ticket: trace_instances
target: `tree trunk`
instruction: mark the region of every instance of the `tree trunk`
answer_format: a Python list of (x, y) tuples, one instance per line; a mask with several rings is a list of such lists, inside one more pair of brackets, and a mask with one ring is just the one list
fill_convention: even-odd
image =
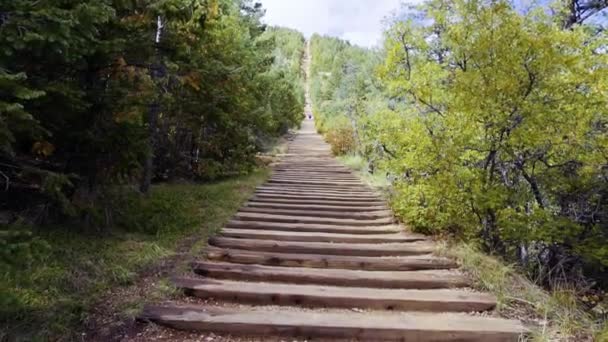
[(155, 35), (155, 55), (154, 60), (150, 68), (151, 77), (155, 84), (157, 84), (158, 96), (150, 106), (147, 114), (146, 122), (148, 129), (148, 153), (144, 161), (142, 177), (140, 187), (140, 192), (146, 194), (148, 193), (150, 187), (154, 172), (155, 134), (156, 136), (157, 124), (161, 109), (160, 105), (161, 91), (157, 83), (163, 74), (163, 66), (161, 52), (159, 46), (161, 39), (164, 25), (161, 17), (158, 15), (157, 22), (157, 27)]

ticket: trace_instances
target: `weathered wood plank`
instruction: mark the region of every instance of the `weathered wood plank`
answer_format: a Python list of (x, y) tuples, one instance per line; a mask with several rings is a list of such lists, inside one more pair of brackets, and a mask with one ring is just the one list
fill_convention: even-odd
[(392, 218), (370, 219), (348, 219), (328, 218), (310, 217), (296, 216), (282, 215), (264, 214), (240, 212), (233, 216), (237, 219), (245, 221), (268, 222), (293, 223), (303, 223), (326, 224), (349, 226), (379, 226), (391, 224), (396, 221)]
[(496, 305), (496, 298), (487, 294), (455, 289), (433, 289), (429, 290), (407, 289), (389, 289), (354, 287), (284, 284), (280, 283), (231, 281), (206, 278), (178, 278), (173, 280), (176, 286), (185, 290), (187, 294), (202, 298), (212, 298), (243, 303), (267, 305), (295, 305), (309, 307), (338, 308), (359, 308), (381, 310), (397, 310), (447, 312), (480, 312), (493, 309)]
[(300, 284), (332, 285), (336, 286), (359, 287), (425, 289), (448, 288), (464, 287), (470, 284), (463, 275), (450, 271), (441, 270), (423, 271), (370, 271), (335, 269), (315, 269), (299, 267), (280, 267), (203, 261), (193, 263), (192, 267), (196, 274), (213, 278), (265, 282), (276, 282)]
[(365, 235), (357, 234), (342, 234), (314, 232), (287, 231), (258, 230), (244, 229), (224, 228), (219, 235), (226, 237), (244, 239), (258, 239), (265, 240), (288, 241), (328, 242), (341, 243), (376, 243), (399, 242), (411, 242), (428, 240), (425, 236), (418, 234), (395, 233), (389, 234), (369, 234)]
[(223, 249), (215, 247), (207, 247), (206, 254), (209, 259), (230, 262), (245, 264), (254, 264), (289, 267), (330, 268), (348, 269), (376, 271), (399, 271), (418, 270), (441, 269), (450, 269), (458, 267), (454, 261), (448, 259), (435, 257), (429, 255), (421, 256), (391, 257), (371, 257), (349, 256), (304, 254), (265, 252), (230, 249)]
[(517, 321), (486, 317), (474, 317), (457, 314), (401, 313), (389, 314), (375, 314), (348, 312), (327, 312), (295, 311), (287, 309), (275, 309), (271, 312), (255, 308), (235, 310), (218, 307), (182, 306), (146, 306), (140, 318), (179, 329), (242, 335), (278, 336), (317, 338), (338, 338), (355, 339), (361, 341), (409, 341), (422, 342), (455, 341), (484, 342), (517, 342), (522, 334), (528, 331)]
[(352, 227), (339, 225), (307, 223), (287, 223), (265, 222), (261, 222), (237, 220), (231, 220), (225, 226), (229, 228), (234, 228), (258, 230), (298, 231), (305, 232), (319, 232), (334, 233), (357, 234), (367, 235), (372, 234), (395, 233), (402, 231), (402, 229), (395, 225), (390, 225), (367, 227)]
[(433, 244), (426, 242), (394, 243), (377, 243), (371, 244), (359, 243), (355, 244), (351, 243), (306, 242), (281, 241), (250, 239), (239, 239), (220, 237), (213, 237), (209, 239), (209, 244), (216, 247), (234, 249), (283, 253), (308, 254), (338, 255), (345, 256), (398, 256), (421, 255), (428, 254), (434, 252), (435, 248)]

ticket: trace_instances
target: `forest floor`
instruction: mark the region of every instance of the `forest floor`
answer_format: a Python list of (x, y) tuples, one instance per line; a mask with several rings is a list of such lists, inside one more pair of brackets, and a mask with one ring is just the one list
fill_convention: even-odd
[(36, 257), (36, 262), (17, 270), (9, 270), (0, 275), (0, 285), (3, 301), (9, 301), (0, 310), (0, 340), (111, 340), (127, 331), (134, 320), (134, 315), (140, 311), (143, 297), (165, 296), (174, 290), (165, 279), (172, 273), (187, 266), (193, 255), (199, 255), (206, 244), (207, 237), (218, 231), (252, 193), (269, 175), (265, 167), (250, 174), (207, 184), (200, 184), (187, 182), (155, 185), (147, 198), (131, 199), (138, 203), (125, 209), (132, 212), (134, 229), (109, 227), (101, 231), (90, 232), (78, 227), (40, 227), (34, 229), (33, 235), (46, 242), (45, 252)]

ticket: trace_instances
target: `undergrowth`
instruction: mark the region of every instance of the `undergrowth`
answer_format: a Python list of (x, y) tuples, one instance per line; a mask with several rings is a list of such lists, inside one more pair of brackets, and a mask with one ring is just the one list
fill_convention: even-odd
[[(0, 340), (70, 340), (86, 319), (89, 312), (98, 299), (109, 289), (132, 284), (138, 278), (138, 273), (161, 259), (174, 255), (180, 241), (194, 234), (201, 240), (219, 230), (250, 195), (258, 184), (264, 181), (268, 175), (267, 171), (259, 170), (249, 175), (210, 184), (164, 184), (153, 187), (149, 196), (143, 197), (134, 193), (116, 198), (117, 215), (113, 225), (101, 231), (91, 231), (76, 225), (35, 227), (22, 224), (0, 227), (0, 246), (2, 250), (0, 264)], [(163, 293), (170, 291), (161, 287), (157, 289)], [(198, 244), (197, 248), (202, 248), (203, 244)]]
[(346, 166), (354, 170), (356, 173), (363, 181), (365, 183), (373, 188), (381, 190), (383, 192), (388, 192), (390, 185), (390, 183), (385, 173), (380, 172), (370, 173), (368, 168), (368, 164), (366, 160), (362, 157), (358, 155), (352, 154), (346, 154), (348, 155), (338, 156), (338, 160)]
[[(456, 259), (465, 273), (472, 279), (474, 288), (491, 293), (497, 298), (497, 312), (504, 317), (522, 320), (532, 330), (528, 340), (536, 342), (563, 341), (585, 341), (608, 342), (608, 305), (595, 305), (596, 311), (590, 311), (581, 300), (581, 290), (574, 284), (564, 284), (556, 286), (549, 292), (525, 276), (525, 272), (497, 257), (482, 253), (473, 243), (457, 242), (448, 239), (438, 243), (437, 254)], [(359, 155), (345, 155), (337, 157), (344, 165), (352, 169), (364, 182), (390, 197), (390, 183), (385, 174), (377, 170), (374, 174), (370, 174), (366, 160)]]
[(463, 243), (444, 243), (439, 245), (438, 254), (456, 259), (465, 273), (470, 276), (476, 289), (489, 292), (497, 297), (497, 311), (505, 317), (520, 319), (531, 328), (530, 341), (608, 341), (607, 327), (601, 316), (588, 311), (580, 301), (579, 291), (574, 284), (563, 285), (550, 291), (545, 290), (527, 278), (516, 266), (507, 264), (499, 258), (485, 254), (480, 251), (471, 244)]

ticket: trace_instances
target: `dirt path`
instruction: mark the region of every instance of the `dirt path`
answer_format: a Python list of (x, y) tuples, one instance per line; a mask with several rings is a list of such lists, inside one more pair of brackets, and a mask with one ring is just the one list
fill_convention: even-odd
[[(433, 256), (434, 243), (423, 236), (406, 232), (396, 222), (383, 199), (333, 158), (329, 147), (316, 132), (313, 121), (307, 119), (267, 183), (259, 187), (255, 195), (234, 217), (218, 237), (210, 239), (206, 257), (194, 264), (192, 274), (175, 280), (175, 284), (190, 296), (192, 300), (151, 305), (145, 308), (142, 318), (174, 329), (198, 332), (182, 333), (164, 332), (162, 340), (238, 341), (243, 340), (280, 341), (282, 336), (311, 340), (343, 339), (369, 341), (387, 340), (406, 341), (517, 341), (524, 329), (519, 322), (491, 317), (496, 301), (493, 296), (468, 289), (466, 277), (459, 273), (453, 261)], [(311, 108), (307, 91), (306, 115), (310, 114)], [(262, 336), (255, 338), (233, 338), (232, 336)]]

